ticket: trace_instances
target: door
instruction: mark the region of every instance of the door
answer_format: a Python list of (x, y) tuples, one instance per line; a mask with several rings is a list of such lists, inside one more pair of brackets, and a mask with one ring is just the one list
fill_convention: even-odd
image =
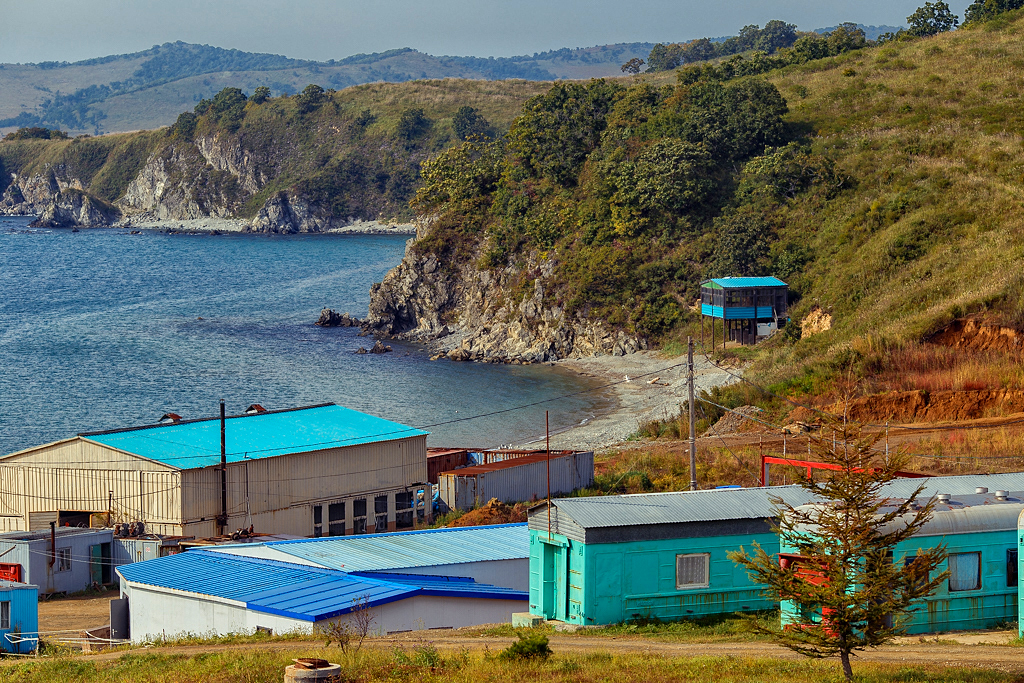
[(102, 544), (90, 545), (90, 558), (89, 562), (90, 580), (93, 584), (103, 584), (103, 549)]
[(557, 547), (554, 552), (555, 574), (555, 619), (561, 621), (568, 621), (569, 585), (569, 549), (565, 547)]

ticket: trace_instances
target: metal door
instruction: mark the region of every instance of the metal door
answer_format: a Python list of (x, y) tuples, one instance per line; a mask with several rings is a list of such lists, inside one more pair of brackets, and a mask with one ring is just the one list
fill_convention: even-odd
[(569, 573), (568, 569), (569, 557), (569, 549), (565, 547), (557, 547), (554, 554), (555, 572), (555, 585), (554, 589), (555, 607), (555, 619), (561, 621), (568, 621), (569, 585)]
[(90, 576), (90, 581), (96, 584), (103, 584), (103, 551), (102, 544), (90, 545), (90, 560), (89, 564)]

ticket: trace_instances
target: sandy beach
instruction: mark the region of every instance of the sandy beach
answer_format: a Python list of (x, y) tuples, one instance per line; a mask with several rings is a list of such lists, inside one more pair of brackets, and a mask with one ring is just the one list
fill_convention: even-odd
[[(681, 406), (685, 407), (688, 401), (686, 355), (670, 358), (656, 351), (643, 351), (619, 357), (609, 355), (557, 361), (556, 365), (598, 380), (602, 384), (608, 384), (607, 392), (614, 407), (600, 415), (572, 428), (551, 435), (551, 447), (561, 449), (601, 450), (623, 443), (643, 423), (654, 418), (663, 419), (678, 415)], [(737, 381), (733, 376), (709, 363), (702, 356), (695, 356), (695, 392)], [(543, 437), (520, 445), (524, 447), (543, 447)]]

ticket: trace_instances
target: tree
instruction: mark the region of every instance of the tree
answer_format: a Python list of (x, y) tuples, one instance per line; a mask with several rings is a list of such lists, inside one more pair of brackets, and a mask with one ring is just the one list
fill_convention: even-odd
[(270, 98), (271, 94), (269, 87), (263, 86), (257, 86), (249, 99), (254, 104), (261, 104), (265, 102)]
[(796, 39), (796, 25), (791, 24), (778, 20), (772, 20), (767, 23), (763, 29), (761, 29), (754, 44), (754, 49), (763, 51), (770, 54), (781, 48), (792, 46)]
[(673, 44), (667, 45), (659, 43), (654, 46), (649, 54), (647, 62), (648, 72), (653, 72), (670, 71), (680, 66), (682, 62), (681, 46), (677, 44)]
[(397, 132), (398, 136), (406, 140), (411, 140), (420, 136), (430, 127), (431, 122), (422, 108), (410, 108), (403, 111), (400, 116), (397, 128)]
[(624, 73), (628, 73), (632, 75), (636, 75), (640, 73), (641, 69), (645, 64), (646, 62), (642, 59), (634, 57), (621, 66), (621, 71)]
[(989, 20), (1005, 12), (1019, 9), (1024, 6), (1024, 0), (975, 0), (965, 10), (964, 24), (971, 24)]
[(934, 2), (927, 2), (906, 19), (909, 25), (908, 33), (913, 36), (922, 37), (934, 35), (952, 30), (959, 24), (959, 18), (951, 12), (948, 4), (942, 0)]
[(765, 586), (765, 593), (782, 603), (784, 619), (788, 616), (803, 622), (776, 631), (752, 621), (753, 630), (770, 635), (795, 652), (816, 658), (839, 656), (847, 680), (852, 680), (850, 653), (882, 644), (905, 632), (899, 619), (919, 608), (921, 600), (934, 592), (949, 574), (931, 575), (945, 558), (945, 546), (917, 550), (912, 557), (893, 557), (896, 546), (914, 536), (931, 518), (936, 500), (918, 501), (923, 485), (906, 499), (886, 499), (883, 492), (884, 485), (895, 478), (907, 459), (902, 453), (886, 456), (876, 448), (880, 434), (864, 439), (858, 428), (845, 420), (832, 422), (836, 446), (824, 438), (817, 439), (813, 448), (819, 460), (839, 467), (821, 481), (805, 480), (800, 483), (821, 502), (795, 507), (776, 499), (777, 527), (784, 555), (772, 557), (756, 544), (749, 555), (743, 548), (730, 554), (731, 559), (748, 569), (753, 580)]
[(298, 109), (301, 114), (307, 114), (319, 108), (327, 99), (324, 89), (320, 86), (315, 84), (309, 84), (296, 98)]
[(452, 121), (452, 126), (455, 133), (459, 139), (464, 141), (473, 136), (490, 137), (491, 127), (488, 121), (479, 112), (476, 108), (469, 106), (462, 106), (454, 115)]

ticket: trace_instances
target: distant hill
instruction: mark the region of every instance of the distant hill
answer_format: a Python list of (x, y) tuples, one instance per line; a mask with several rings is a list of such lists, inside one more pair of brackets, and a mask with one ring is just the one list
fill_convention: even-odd
[(434, 56), (406, 48), (319, 62), (178, 42), (135, 53), (103, 57), (72, 63), (0, 64), (0, 134), (19, 127), (38, 126), (60, 128), (73, 134), (95, 134), (157, 128), (172, 123), (179, 113), (229, 86), (248, 92), (259, 86), (269, 87), (274, 95), (295, 94), (311, 83), (335, 90), (370, 82), (399, 82), (450, 77), (485, 80), (523, 79), (537, 81), (621, 75), (620, 66), (633, 57), (647, 58), (653, 43), (630, 43), (558, 50), (506, 58)]
[[(857, 27), (864, 31), (866, 39), (872, 41), (876, 40), (882, 35), (886, 33), (895, 33), (901, 29), (905, 29), (907, 27), (899, 26), (894, 26), (882, 25), (878, 26), (870, 25), (856, 24)], [(838, 28), (838, 26), (814, 29), (813, 32), (821, 34), (825, 34), (830, 33)]]

